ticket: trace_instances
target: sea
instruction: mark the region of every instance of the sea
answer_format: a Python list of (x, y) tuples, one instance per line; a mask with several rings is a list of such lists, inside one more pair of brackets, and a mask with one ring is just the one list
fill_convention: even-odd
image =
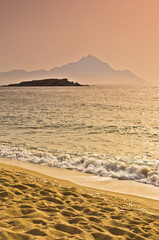
[(0, 157), (20, 160), (20, 161), (60, 168), (71, 169), (100, 176), (125, 180), (131, 180), (159, 187), (159, 88), (155, 87), (109, 86), (55, 87), (0, 87)]

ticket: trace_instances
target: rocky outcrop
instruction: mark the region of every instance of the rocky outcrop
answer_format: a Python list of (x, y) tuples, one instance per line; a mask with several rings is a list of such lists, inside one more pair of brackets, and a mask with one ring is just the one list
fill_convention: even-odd
[(76, 83), (68, 81), (69, 80), (65, 78), (63, 79), (56, 79), (50, 78), (52, 79), (45, 79), (39, 80), (27, 81), (21, 82), (17, 84), (10, 84), (6, 86), (13, 87), (21, 87), (38, 86), (82, 86), (82, 85), (76, 82)]

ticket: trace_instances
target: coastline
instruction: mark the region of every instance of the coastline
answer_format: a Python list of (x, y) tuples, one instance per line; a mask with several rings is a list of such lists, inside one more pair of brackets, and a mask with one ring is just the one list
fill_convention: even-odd
[[(55, 240), (74, 239), (74, 240), (85, 239), (91, 240), (95, 239), (99, 240), (106, 239), (138, 239), (142, 240), (147, 239), (157, 239), (159, 232), (159, 207), (158, 200), (120, 193), (101, 190), (94, 188), (82, 186), (67, 180), (62, 179), (66, 171), (62, 171), (60, 177), (58, 169), (54, 169), (59, 177), (57, 178), (38, 172), (39, 168), (34, 164), (28, 165), (23, 162), (24, 168), (18, 166), (17, 162), (9, 165), (12, 160), (0, 159), (0, 181), (1, 185), (0, 198), (1, 206), (0, 211), (1, 215), (0, 232), (0, 238), (3, 240), (19, 239), (20, 240), (24, 239), (28, 240), (37, 239)], [(5, 165), (4, 161), (8, 162)], [(78, 178), (77, 172), (75, 174)]]
[(112, 193), (123, 194), (132, 196), (137, 197), (142, 197), (157, 200), (159, 200), (159, 188), (154, 186), (142, 183), (140, 183), (133, 181), (121, 180), (102, 177), (91, 174), (81, 172), (74, 170), (63, 169), (63, 168), (50, 167), (43, 165), (35, 164), (27, 162), (19, 161), (20, 160), (10, 159), (0, 158), (0, 164), (7, 164), (11, 166), (18, 167), (29, 170), (55, 178), (66, 181), (69, 181), (80, 186), (92, 188), (102, 191), (106, 191)]

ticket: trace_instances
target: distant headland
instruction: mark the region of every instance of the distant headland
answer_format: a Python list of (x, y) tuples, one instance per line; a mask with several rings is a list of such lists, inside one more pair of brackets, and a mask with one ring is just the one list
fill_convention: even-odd
[(73, 83), (75, 82), (67, 81), (69, 80), (65, 78), (61, 79), (57, 79), (51, 78), (49, 79), (36, 80), (28, 81), (24, 81), (19, 83), (6, 85), (6, 86), (11, 87), (22, 87), (39, 86), (85, 86), (83, 85), (82, 85), (77, 82)]

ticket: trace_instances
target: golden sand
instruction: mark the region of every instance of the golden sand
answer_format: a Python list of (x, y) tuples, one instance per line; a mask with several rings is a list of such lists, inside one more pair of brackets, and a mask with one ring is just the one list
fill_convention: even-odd
[(129, 195), (140, 196), (145, 198), (149, 198), (159, 200), (159, 188), (148, 184), (139, 183), (134, 181), (113, 179), (109, 178), (102, 177), (91, 174), (81, 172), (74, 170), (70, 170), (61, 168), (49, 167), (45, 165), (35, 164), (24, 161), (25, 162), (13, 159), (10, 159), (0, 158), (0, 164), (2, 163), (7, 164), (11, 166), (18, 167), (34, 171), (52, 177), (57, 178), (61, 180), (67, 180), (81, 186), (98, 189), (98, 190), (102, 190), (111, 192), (122, 193)]
[(3, 164), (0, 164), (0, 239), (5, 240), (15, 239), (18, 240), (46, 240), (55, 240), (78, 239), (85, 240), (90, 239), (105, 240), (113, 239), (117, 240), (128, 239), (135, 239), (137, 240), (148, 239), (159, 240), (159, 201), (121, 194), (109, 193), (102, 191), (81, 187), (67, 181), (58, 180), (35, 172), (24, 169)]

